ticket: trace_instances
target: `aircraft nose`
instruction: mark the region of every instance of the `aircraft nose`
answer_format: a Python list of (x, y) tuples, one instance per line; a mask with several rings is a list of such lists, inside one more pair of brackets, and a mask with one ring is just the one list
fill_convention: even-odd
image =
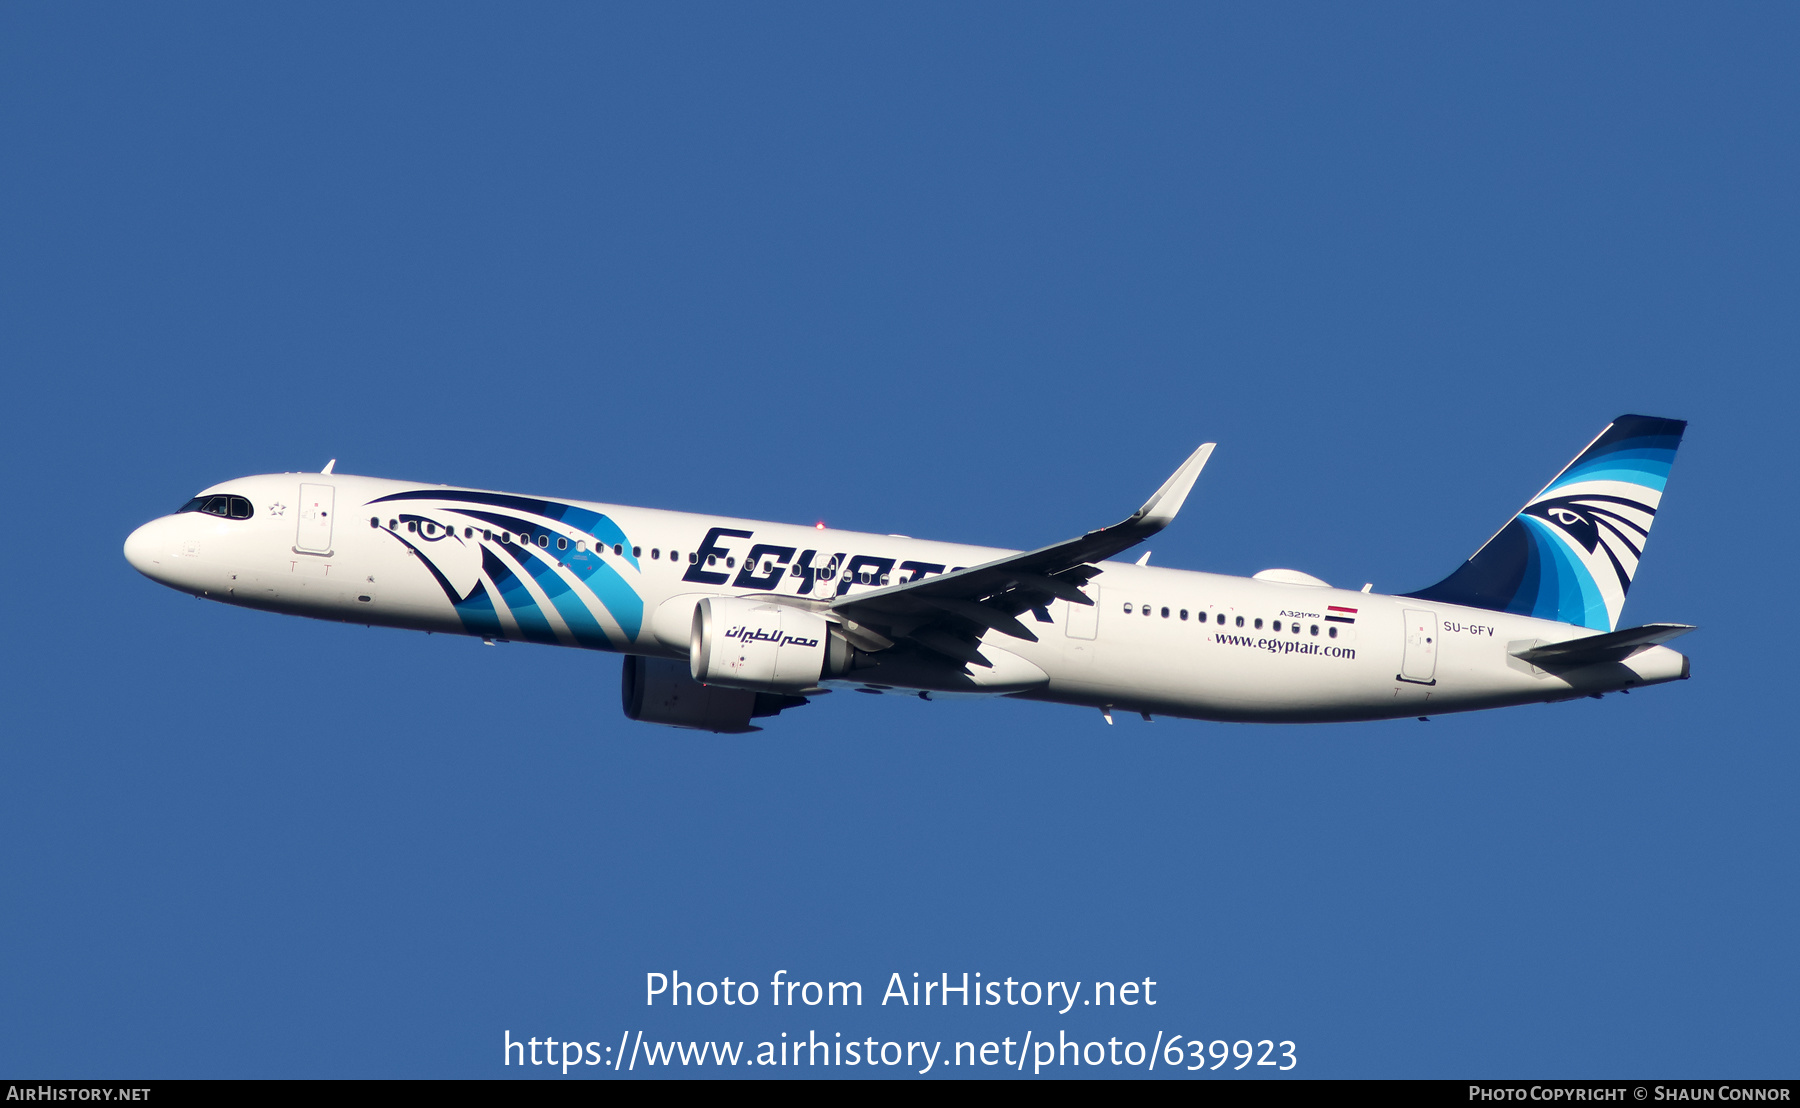
[(126, 560), (138, 571), (151, 579), (161, 581), (167, 576), (165, 566), (170, 557), (168, 538), (168, 517), (163, 517), (145, 524), (134, 530), (126, 539), (123, 549)]

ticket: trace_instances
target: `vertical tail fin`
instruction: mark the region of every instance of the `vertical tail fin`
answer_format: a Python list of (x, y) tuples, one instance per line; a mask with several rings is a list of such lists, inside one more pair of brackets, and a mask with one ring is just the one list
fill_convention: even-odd
[(1405, 595), (1420, 599), (1534, 616), (1608, 632), (1615, 629), (1686, 425), (1685, 421), (1626, 414), (1615, 420), (1494, 536), (1450, 576), (1428, 588)]

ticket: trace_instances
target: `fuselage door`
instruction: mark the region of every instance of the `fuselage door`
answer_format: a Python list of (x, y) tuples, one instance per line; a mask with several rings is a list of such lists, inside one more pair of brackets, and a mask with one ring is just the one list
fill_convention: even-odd
[[(1096, 638), (1099, 606), (1095, 604), (1083, 605), (1065, 601), (1062, 606), (1066, 609), (1065, 626), (1066, 636), (1070, 638), (1091, 640)], [(1100, 591), (1097, 586), (1090, 586), (1084, 592), (1091, 596), (1098, 596)]]
[(322, 554), (331, 554), (331, 546), (334, 506), (334, 487), (329, 485), (304, 483), (300, 487), (300, 497), (295, 548), (298, 552)]
[(1439, 626), (1435, 612), (1423, 610), (1409, 609), (1403, 612), (1405, 623), (1405, 641), (1400, 680), (1434, 685), (1435, 664)]

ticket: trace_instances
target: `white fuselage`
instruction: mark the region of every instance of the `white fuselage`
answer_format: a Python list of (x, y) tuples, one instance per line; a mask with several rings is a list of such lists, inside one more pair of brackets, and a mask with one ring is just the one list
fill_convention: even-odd
[[(990, 562), (1009, 550), (579, 501), (512, 498), (578, 509), (589, 522), (512, 529), (504, 506), (442, 499), (478, 491), (338, 474), (281, 474), (237, 479), (209, 490), (248, 498), (252, 516), (238, 520), (191, 511), (157, 519), (131, 534), (125, 554), (141, 572), (175, 589), (231, 604), (322, 619), (685, 659), (693, 604), (706, 596), (775, 596), (814, 599), (869, 592), (914, 577)], [(1518, 649), (1593, 634), (1584, 628), (1509, 614), (1348, 590), (1107, 561), (1086, 588), (1092, 607), (1057, 600), (1019, 617), (1038, 641), (989, 632), (981, 645), (1001, 660), (988, 691), (1048, 701), (1209, 720), (1295, 722), (1392, 718), (1557, 700), (1685, 677), (1686, 658), (1661, 645), (1614, 664), (1552, 674), (1510, 655)], [(879, 657), (840, 686), (968, 692), (969, 681), (946, 682)], [(478, 610), (460, 602), (479, 581), (487, 598)], [(590, 517), (604, 517), (616, 530), (593, 526)], [(798, 563), (832, 574), (794, 572)]]

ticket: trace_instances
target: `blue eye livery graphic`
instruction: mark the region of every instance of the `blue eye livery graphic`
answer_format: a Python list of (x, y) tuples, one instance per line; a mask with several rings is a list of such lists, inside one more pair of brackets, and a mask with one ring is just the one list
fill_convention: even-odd
[[(608, 547), (621, 551), (612, 558), (633, 573), (642, 569), (626, 535), (611, 518), (576, 505), (511, 495), (450, 490), (417, 490), (376, 498), (370, 506), (394, 502), (429, 503), (439, 519), (409, 514), (397, 515), (388, 533), (415, 551), (444, 591), (467, 631), (490, 637), (514, 637), (533, 642), (603, 648), (624, 646), (640, 636), (645, 606), (640, 595), (608, 560)], [(507, 633), (499, 613), (509, 615), (517, 633)], [(445, 513), (459, 518), (447, 526), (441, 518)]]
[(1450, 576), (1428, 588), (1403, 595), (1424, 600), (1471, 606), (1553, 620), (1603, 631), (1614, 630), (1654, 520), (1686, 422), (1636, 415), (1620, 416), (1488, 542)]

